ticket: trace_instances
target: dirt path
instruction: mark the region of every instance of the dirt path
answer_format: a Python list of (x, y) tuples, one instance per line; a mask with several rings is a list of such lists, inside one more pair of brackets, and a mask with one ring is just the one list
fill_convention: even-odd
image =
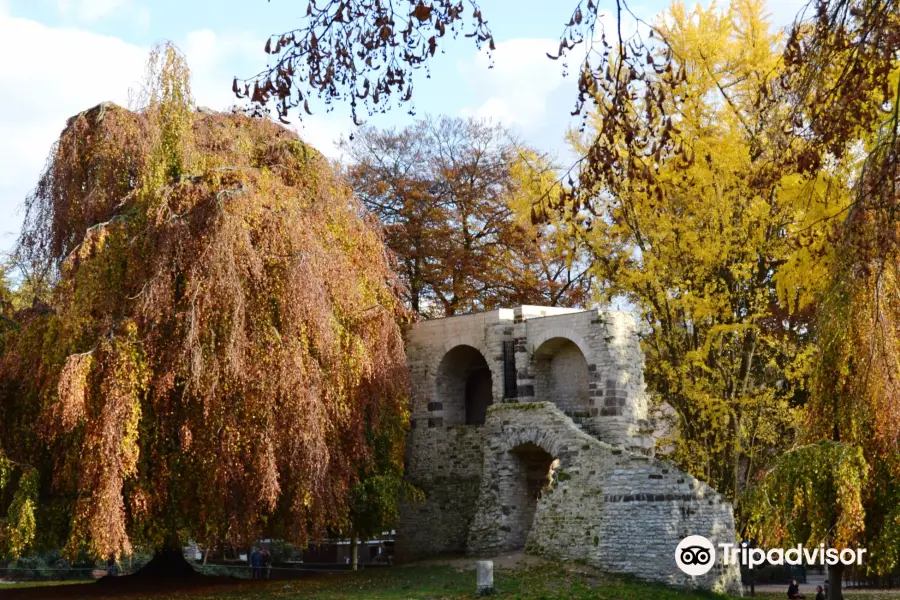
[(495, 569), (502, 569), (519, 570), (541, 565), (550, 562), (542, 558), (526, 554), (520, 551), (486, 558), (466, 557), (450, 557), (426, 559), (404, 565), (400, 567), (411, 566), (446, 565), (462, 570), (475, 570), (478, 560), (489, 560), (493, 561)]

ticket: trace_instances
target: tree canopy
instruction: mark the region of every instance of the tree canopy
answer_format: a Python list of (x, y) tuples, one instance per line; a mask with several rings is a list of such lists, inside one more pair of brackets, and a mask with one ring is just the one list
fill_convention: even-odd
[[(576, 113), (589, 114), (587, 135), (577, 145), (581, 156), (566, 185), (538, 185), (532, 208), (534, 223), (576, 223), (565, 231), (594, 241), (599, 285), (629, 296), (641, 307), (652, 333), (647, 344), (651, 384), (676, 405), (687, 435), (676, 452), (690, 469), (736, 496), (759, 465), (752, 448), (782, 450), (791, 444), (795, 415), (787, 409), (813, 392), (824, 399), (820, 375), (839, 374), (832, 361), (816, 362), (819, 343), (830, 335), (816, 323), (816, 314), (829, 322), (827, 301), (832, 285), (853, 272), (867, 276), (878, 252), (894, 247), (896, 191), (896, 136), (885, 120), (896, 107), (897, 1), (812, 0), (782, 43), (768, 29), (760, 2), (736, 2), (722, 12), (714, 8), (689, 11), (676, 2), (664, 21), (646, 24), (632, 14), (626, 0), (615, 0), (616, 28), (603, 28), (599, 1), (577, 2), (554, 57), (578, 63)], [(477, 2), (449, 6), (439, 2), (376, 2), (375, 23), (363, 17), (364, 2), (312, 2), (303, 27), (273, 38), (265, 50), (278, 58), (271, 68), (234, 88), (261, 103), (275, 102), (282, 117), (318, 94), (327, 102), (348, 98), (355, 119), (361, 103), (371, 112), (411, 101), (413, 72), (426, 66), (446, 31), (466, 30), (480, 43), (493, 44), (485, 17)], [(871, 336), (848, 341), (846, 348), (874, 347)], [(877, 304), (869, 281), (869, 307)]]
[(8, 510), (2, 537), (8, 552), (16, 555), (29, 546), (66, 544), (68, 550), (100, 556), (127, 553), (137, 544), (160, 548), (179, 535), (203, 542), (226, 540), (244, 543), (268, 532), (298, 543), (328, 527), (344, 529), (350, 516), (349, 491), (378, 463), (368, 439), (374, 434), (403, 439), (406, 423), (407, 376), (398, 320), (404, 314), (378, 227), (326, 160), (293, 133), (265, 119), (194, 110), (184, 58), (170, 45), (153, 53), (142, 107), (134, 112), (106, 103), (70, 118), (30, 199), (17, 255), (49, 266), (56, 278), (50, 299), (13, 314), (17, 326), (0, 337), (0, 482)]
[(535, 151), (521, 145), (501, 126), (482, 121), (446, 118), (423, 119), (401, 131), (362, 128), (342, 145), (351, 161), (347, 168), (348, 179), (365, 206), (382, 220), (386, 233), (386, 243), (397, 258), (397, 270), (404, 284), (407, 302), (412, 310), (426, 316), (445, 316), (520, 304), (561, 306), (586, 305), (590, 299), (590, 276), (582, 246), (574, 238), (557, 235), (553, 227), (533, 225), (528, 219), (519, 219), (515, 210), (531, 200), (531, 183), (522, 167), (525, 160), (541, 161)]
[(648, 388), (668, 408), (675, 435), (662, 443), (670, 459), (736, 500), (756, 474), (793, 443), (798, 411), (808, 396), (807, 378), (814, 344), (810, 330), (814, 315), (809, 303), (825, 285), (831, 253), (826, 242), (832, 219), (848, 206), (850, 194), (828, 194), (832, 189), (845, 187), (853, 166), (839, 162), (831, 173), (805, 174), (792, 167), (773, 169), (773, 154), (788, 145), (777, 125), (791, 104), (786, 96), (765, 96), (783, 68), (781, 42), (765, 18), (763, 2), (735, 2), (731, 6), (687, 9), (678, 1), (653, 24), (666, 48), (648, 49), (647, 58), (630, 77), (634, 86), (658, 91), (652, 98), (636, 93), (615, 101), (599, 90), (586, 134), (570, 136), (580, 155), (602, 154), (605, 158), (575, 190), (544, 196), (533, 207), (535, 221), (568, 219), (570, 234), (583, 239), (590, 250), (592, 269), (607, 298), (624, 297), (634, 305), (643, 322)]
[[(781, 474), (798, 468), (791, 456), (782, 457), (753, 493), (753, 532), (775, 544), (810, 532), (835, 547), (865, 546), (871, 555), (863, 570), (868, 574), (884, 573), (898, 566), (900, 533), (900, 487), (896, 484), (900, 466), (900, 397), (897, 386), (900, 370), (896, 351), (900, 342), (898, 293), (899, 225), (897, 219), (900, 140), (900, 56), (897, 52), (900, 29), (899, 7), (892, 1), (819, 3), (810, 22), (794, 27), (785, 56), (789, 66), (783, 84), (794, 93), (795, 109), (792, 118), (806, 127), (797, 130), (807, 146), (800, 165), (809, 172), (830, 170), (836, 156), (858, 155), (861, 166), (852, 183), (852, 204), (837, 225), (833, 241), (839, 255), (830, 265), (827, 283), (817, 301), (817, 355), (812, 379), (813, 389), (802, 430), (801, 449), (819, 471), (798, 473), (794, 480), (806, 488), (824, 485), (828, 488), (808, 499), (807, 509), (799, 515), (792, 502), (774, 492)], [(863, 466), (852, 469), (863, 475), (848, 475), (846, 468), (850, 455)], [(797, 522), (793, 531), (772, 526), (789, 518)], [(840, 581), (840, 570), (835, 568), (831, 582)]]

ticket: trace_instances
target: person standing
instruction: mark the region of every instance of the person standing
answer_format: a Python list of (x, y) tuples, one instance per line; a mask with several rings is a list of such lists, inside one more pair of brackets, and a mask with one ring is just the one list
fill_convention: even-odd
[(262, 555), (258, 548), (254, 547), (252, 552), (250, 556), (250, 562), (252, 570), (252, 579), (256, 580), (262, 578)]
[(107, 576), (118, 576), (119, 572), (118, 564), (116, 558), (115, 554), (110, 554), (110, 555), (107, 561)]
[(264, 549), (262, 553), (261, 562), (262, 569), (266, 579), (270, 579), (271, 563), (271, 555), (268, 549)]
[(799, 586), (797, 583), (796, 579), (792, 579), (787, 591), (787, 595), (790, 600), (803, 600), (804, 596), (799, 592)]

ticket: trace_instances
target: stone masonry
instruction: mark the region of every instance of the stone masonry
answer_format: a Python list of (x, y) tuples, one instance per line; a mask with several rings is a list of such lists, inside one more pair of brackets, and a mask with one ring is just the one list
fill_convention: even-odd
[(412, 425), (407, 447), (407, 475), (425, 494), (425, 502), (402, 505), (396, 552), (399, 561), (451, 553), (490, 555), (518, 549), (564, 560), (582, 561), (605, 570), (653, 581), (741, 594), (738, 568), (716, 567), (704, 577), (688, 577), (675, 566), (675, 546), (685, 535), (704, 535), (714, 543), (735, 541), (731, 504), (705, 484), (653, 457), (653, 423), (648, 421), (643, 376), (643, 358), (631, 315), (615, 312), (524, 306), (419, 323), (407, 331), (407, 354), (412, 380)]

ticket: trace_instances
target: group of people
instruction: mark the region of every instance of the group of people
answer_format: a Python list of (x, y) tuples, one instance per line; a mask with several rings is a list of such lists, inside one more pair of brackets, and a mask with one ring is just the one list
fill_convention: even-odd
[(254, 547), (250, 555), (249, 560), (252, 570), (252, 579), (269, 579), (271, 568), (271, 555), (267, 549), (260, 550), (258, 547)]
[[(799, 586), (796, 579), (792, 579), (787, 591), (788, 600), (804, 600), (804, 595), (801, 594), (799, 590)], [(817, 591), (815, 600), (826, 600), (828, 596), (828, 583), (827, 579), (824, 586), (817, 586)], [(843, 600), (843, 594), (841, 594), (841, 600)]]

